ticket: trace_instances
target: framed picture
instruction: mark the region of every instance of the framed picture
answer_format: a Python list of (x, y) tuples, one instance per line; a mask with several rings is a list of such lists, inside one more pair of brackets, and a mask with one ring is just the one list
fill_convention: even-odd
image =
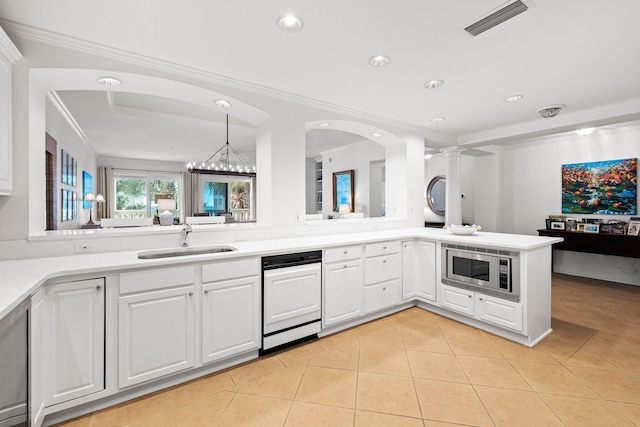
[(577, 231), (577, 227), (578, 219), (574, 218), (567, 218), (566, 221), (566, 230), (574, 232)]
[(581, 222), (579, 223), (577, 223), (577, 232), (584, 232), (585, 226), (586, 224)]
[(629, 226), (627, 231), (627, 235), (638, 236), (640, 231), (640, 220), (634, 220), (634, 218), (633, 217), (631, 222), (630, 220)]
[(333, 173), (333, 211), (338, 211), (339, 207), (346, 204), (349, 205), (350, 212), (354, 212), (354, 195), (355, 191), (354, 174), (354, 170), (347, 170)]
[(588, 224), (598, 224), (600, 223), (600, 219), (598, 218), (584, 218), (583, 222), (587, 223)]
[(77, 183), (77, 160), (63, 150), (61, 150), (61, 183), (67, 185), (76, 187)]
[(561, 175), (562, 179), (561, 185), (562, 191), (562, 214), (633, 215), (637, 215), (637, 158), (620, 159), (562, 165)]
[(586, 223), (584, 226), (584, 232), (587, 233), (599, 233), (599, 224)]
[(83, 209), (89, 209), (92, 207), (90, 201), (84, 201), (88, 193), (93, 193), (92, 179), (92, 175), (85, 171), (83, 171), (83, 178), (82, 201), (83, 199), (82, 206)]
[(600, 233), (605, 234), (625, 234), (626, 229), (626, 225), (627, 225), (625, 221), (609, 221), (605, 224), (600, 224)]
[(566, 228), (566, 225), (564, 221), (551, 221), (550, 224), (551, 225), (550, 229), (555, 230), (563, 230), (563, 232)]

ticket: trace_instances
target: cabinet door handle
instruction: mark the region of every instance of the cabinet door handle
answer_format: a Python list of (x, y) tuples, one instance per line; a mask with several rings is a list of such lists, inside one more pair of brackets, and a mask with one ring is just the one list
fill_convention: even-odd
[(208, 290), (204, 290), (204, 294), (208, 294), (209, 291)]
[(479, 301), (483, 301), (483, 298), (481, 297), (479, 297)]
[(472, 295), (468, 295), (468, 298), (472, 298)]
[(190, 296), (193, 296), (193, 292), (189, 292), (188, 295), (188, 296), (192, 297)]
[(388, 289), (385, 287), (383, 287), (382, 290), (385, 291)]
[(384, 258), (383, 263), (386, 263), (388, 261), (385, 259)]
[(387, 246), (383, 246), (382, 249), (385, 250), (387, 249)]
[(96, 287), (97, 291), (100, 291), (102, 289), (102, 285), (97, 285)]
[(346, 255), (347, 253), (348, 255), (348, 251), (346, 249), (343, 253)]
[(347, 268), (347, 267), (346, 263), (344, 266), (343, 264), (343, 268)]

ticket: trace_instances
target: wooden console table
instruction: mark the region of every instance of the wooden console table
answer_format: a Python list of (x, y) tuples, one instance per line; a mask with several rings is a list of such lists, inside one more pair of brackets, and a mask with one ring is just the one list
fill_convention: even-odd
[(617, 234), (611, 234), (589, 233), (539, 229), (538, 232), (539, 236), (558, 237), (563, 238), (565, 241), (553, 245), (553, 249), (579, 252), (618, 256), (636, 258), (640, 258), (640, 237)]

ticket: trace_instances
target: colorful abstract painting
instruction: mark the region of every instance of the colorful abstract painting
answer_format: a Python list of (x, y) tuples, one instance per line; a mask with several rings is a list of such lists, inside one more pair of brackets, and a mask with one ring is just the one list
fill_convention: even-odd
[(562, 212), (566, 214), (597, 214), (620, 215), (637, 215), (637, 158), (562, 165)]

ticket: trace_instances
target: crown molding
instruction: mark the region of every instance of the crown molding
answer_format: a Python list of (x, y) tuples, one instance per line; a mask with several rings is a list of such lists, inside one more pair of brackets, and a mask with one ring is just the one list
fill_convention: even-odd
[(0, 54), (8, 63), (12, 64), (22, 59), (22, 55), (2, 27), (0, 27)]
[(347, 115), (356, 118), (374, 122), (380, 125), (397, 127), (423, 136), (432, 141), (450, 144), (453, 137), (425, 127), (318, 100), (224, 76), (210, 72), (147, 56), (99, 44), (21, 24), (11, 21), (0, 19), (0, 24), (11, 34), (15, 37), (102, 57), (124, 62), (174, 74), (255, 94), (310, 107)]
[(571, 131), (583, 127), (595, 127), (632, 121), (640, 119), (640, 98), (573, 112), (562, 113), (556, 117), (531, 121), (510, 126), (506, 126), (472, 134), (465, 135), (458, 137), (458, 144), (462, 146), (467, 145), (480, 145), (504, 142), (518, 142), (559, 133)]
[(49, 99), (72, 129), (78, 136), (85, 146), (95, 154), (95, 151), (91, 145), (86, 135), (71, 113), (67, 108), (63, 101), (55, 91), (50, 91), (46, 93)]

